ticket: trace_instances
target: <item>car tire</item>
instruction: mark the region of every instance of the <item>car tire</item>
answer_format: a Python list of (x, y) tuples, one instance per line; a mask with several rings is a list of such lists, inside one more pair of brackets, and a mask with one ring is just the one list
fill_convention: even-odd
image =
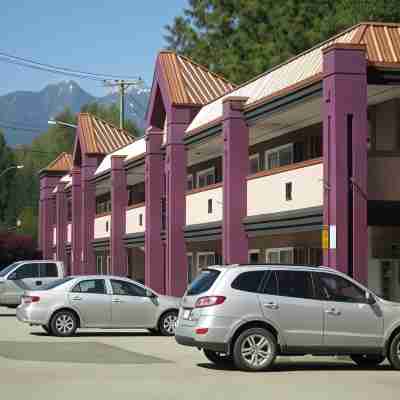
[(158, 327), (160, 333), (164, 336), (174, 336), (175, 334), (175, 330), (178, 317), (178, 312), (176, 311), (168, 311), (161, 316), (159, 320)]
[(76, 315), (72, 312), (68, 310), (62, 310), (55, 313), (52, 318), (50, 324), (50, 329), (52, 334), (56, 336), (65, 337), (73, 336), (78, 326), (78, 321)]
[(381, 355), (351, 355), (350, 357), (358, 366), (363, 367), (375, 367), (382, 363), (385, 359), (387, 357), (385, 357)]
[(388, 353), (388, 358), (390, 362), (392, 367), (397, 370), (400, 370), (400, 331), (393, 339), (391, 342)]
[(263, 328), (250, 328), (241, 333), (234, 343), (233, 350), (233, 359), (236, 367), (241, 370), (248, 371), (261, 371), (270, 369), (274, 362), (277, 355), (278, 349), (277, 341), (274, 335), (269, 331)]
[(43, 325), (41, 326), (44, 331), (48, 334), (51, 334), (50, 328), (46, 325)]
[(210, 361), (216, 365), (221, 366), (228, 366), (232, 365), (233, 361), (233, 360), (232, 356), (227, 354), (221, 353), (206, 349), (203, 349), (203, 352), (206, 358)]

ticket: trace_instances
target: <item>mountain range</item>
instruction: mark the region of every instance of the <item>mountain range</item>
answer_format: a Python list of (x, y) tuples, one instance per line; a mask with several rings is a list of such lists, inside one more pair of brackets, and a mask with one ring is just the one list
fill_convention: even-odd
[[(4, 132), (7, 143), (11, 146), (31, 143), (32, 139), (48, 129), (48, 120), (53, 118), (68, 106), (75, 113), (79, 111), (83, 105), (94, 102), (101, 104), (111, 104), (119, 101), (119, 97), (118, 93), (111, 93), (102, 97), (96, 97), (88, 93), (84, 90), (74, 81), (63, 81), (56, 84), (49, 84), (43, 89), (37, 92), (29, 91), (17, 91), (0, 96), (0, 129)], [(149, 90), (130, 87), (127, 91), (125, 105), (125, 116), (135, 122), (139, 128), (143, 128), (145, 113), (149, 96)], [(17, 127), (20, 129), (14, 129), (10, 127)]]

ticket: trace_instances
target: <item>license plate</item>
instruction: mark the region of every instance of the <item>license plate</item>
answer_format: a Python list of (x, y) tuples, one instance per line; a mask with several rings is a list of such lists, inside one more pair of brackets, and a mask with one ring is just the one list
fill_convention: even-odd
[(187, 309), (183, 310), (183, 314), (182, 318), (187, 320), (190, 319), (191, 310), (190, 309)]

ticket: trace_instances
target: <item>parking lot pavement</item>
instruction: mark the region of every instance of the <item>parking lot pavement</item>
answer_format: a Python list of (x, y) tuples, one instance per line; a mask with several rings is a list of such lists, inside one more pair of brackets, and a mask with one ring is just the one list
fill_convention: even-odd
[(14, 399), (86, 399), (94, 400), (115, 398), (119, 395), (130, 398), (161, 399), (246, 399), (266, 398), (291, 399), (351, 399), (382, 398), (386, 399), (399, 399), (400, 387), (400, 372), (392, 371), (387, 364), (373, 370), (362, 370), (349, 361), (330, 358), (319, 358), (305, 357), (288, 359), (281, 357), (272, 372), (252, 373), (216, 368), (206, 360), (198, 350), (176, 345), (173, 338), (153, 336), (144, 331), (82, 331), (74, 338), (57, 338), (46, 335), (39, 327), (32, 328), (17, 321), (12, 310), (0, 308), (0, 388), (1, 398)]

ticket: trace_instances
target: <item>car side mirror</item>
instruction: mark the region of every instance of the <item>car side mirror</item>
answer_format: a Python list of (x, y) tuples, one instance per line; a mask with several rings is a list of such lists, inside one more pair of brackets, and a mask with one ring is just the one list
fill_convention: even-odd
[(146, 293), (145, 291), (146, 297), (151, 298), (155, 298), (156, 296), (151, 290), (147, 289), (146, 288)]
[(376, 299), (375, 298), (370, 292), (366, 291), (365, 296), (367, 304), (372, 305), (376, 303)]

